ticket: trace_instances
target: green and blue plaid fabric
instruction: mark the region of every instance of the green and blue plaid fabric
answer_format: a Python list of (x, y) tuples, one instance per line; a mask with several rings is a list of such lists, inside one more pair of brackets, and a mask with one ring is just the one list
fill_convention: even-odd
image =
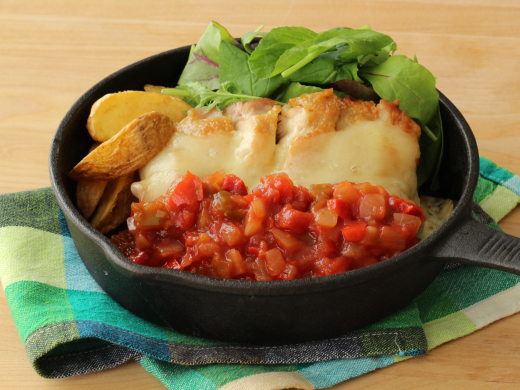
[[(327, 387), (378, 368), (421, 354), (443, 343), (468, 334), (490, 323), (520, 310), (520, 277), (498, 271), (461, 265), (445, 269), (431, 286), (405, 309), (371, 326), (334, 339), (308, 343), (259, 347), (231, 344), (188, 336), (147, 322), (126, 311), (103, 292), (86, 270), (75, 248), (66, 223), (50, 188), (0, 196), (0, 277), (11, 312), (30, 361), (36, 371), (46, 378), (58, 378), (110, 368), (134, 358), (169, 389), (274, 389), (287, 388), (314, 389)], [(520, 202), (520, 180), (517, 176), (481, 157), (481, 173), (474, 199), (474, 219), (498, 229), (497, 222)]]

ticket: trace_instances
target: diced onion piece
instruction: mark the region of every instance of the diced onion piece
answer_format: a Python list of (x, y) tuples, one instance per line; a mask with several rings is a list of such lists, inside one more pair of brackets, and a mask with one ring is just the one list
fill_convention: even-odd
[(254, 263), (254, 273), (257, 281), (263, 281), (272, 280), (272, 276), (270, 274), (267, 266), (266, 261), (260, 258), (257, 258)]
[(156, 241), (155, 246), (155, 254), (161, 258), (165, 258), (181, 254), (184, 250), (183, 245), (179, 241), (172, 238), (163, 238), (165, 239), (160, 239)]
[(342, 254), (344, 256), (350, 258), (360, 258), (365, 256), (366, 250), (365, 246), (357, 242), (349, 242), (343, 247)]
[(151, 248), (153, 244), (153, 240), (147, 233), (146, 235), (146, 231), (140, 231), (138, 230), (136, 235), (135, 238), (135, 244), (138, 249), (142, 251)]
[(220, 234), (226, 244), (231, 247), (239, 244), (244, 240), (244, 235), (239, 227), (232, 223), (222, 223), (220, 231)]
[(261, 232), (263, 229), (263, 220), (255, 215), (253, 212), (248, 212), (247, 216), (246, 217), (246, 223), (244, 232), (247, 237), (250, 237), (256, 234)]
[(265, 260), (267, 264), (267, 267), (271, 276), (275, 276), (280, 274), (285, 269), (286, 263), (281, 252), (278, 248), (274, 248), (269, 250), (265, 253)]
[(157, 216), (156, 214), (144, 213), (136, 213), (136, 217), (134, 219), (135, 226), (140, 229), (158, 229), (162, 226), (161, 225), (162, 218)]
[(209, 208), (210, 206), (208, 202), (203, 202), (200, 210), (197, 216), (197, 220), (196, 225), (197, 223), (197, 228), (203, 228), (209, 226), (209, 225), (211, 221), (210, 210)]
[(301, 241), (289, 233), (279, 229), (272, 229), (270, 230), (278, 246), (289, 254), (293, 253), (305, 246), (305, 242)]
[(357, 189), (353, 187), (351, 183), (347, 181), (339, 183), (335, 190), (333, 194), (334, 198), (336, 198), (346, 202), (350, 204), (357, 202), (361, 195)]
[(378, 243), (379, 239), (379, 229), (375, 226), (367, 226), (365, 235), (363, 239), (361, 241), (362, 244), (367, 245), (375, 245)]
[(207, 176), (203, 179), (203, 182), (209, 185), (214, 184), (218, 185), (221, 188), (223, 186), (224, 180), (226, 176), (225, 170), (221, 170)]
[(245, 273), (246, 269), (243, 258), (239, 251), (235, 249), (230, 249), (226, 254), (226, 258), (230, 261), (231, 261), (234, 267), (233, 276), (239, 276)]
[(261, 199), (254, 199), (251, 203), (249, 208), (247, 212), (246, 219), (245, 230), (244, 232), (247, 237), (249, 237), (261, 232), (263, 229), (263, 222), (267, 214), (267, 210), (264, 201)]
[(328, 227), (330, 228), (334, 227), (337, 223), (338, 218), (338, 214), (334, 211), (327, 208), (324, 208), (320, 210), (315, 214), (315, 223), (320, 226), (324, 227)]
[(253, 200), (250, 204), (250, 206), (257, 217), (262, 218), (266, 217), (267, 213), (267, 209), (264, 200), (260, 198), (258, 198)]
[(198, 258), (200, 259), (205, 258), (211, 258), (213, 257), (215, 253), (220, 253), (220, 247), (221, 246), (216, 243), (212, 242), (204, 242), (202, 243), (197, 245), (198, 254)]
[(211, 265), (215, 271), (218, 277), (227, 279), (231, 278), (232, 274), (234, 270), (234, 266), (232, 262), (225, 257), (219, 252), (213, 254)]
[(358, 183), (354, 184), (354, 187), (358, 189), (364, 193), (365, 194), (376, 194), (380, 193), (379, 188), (376, 186), (375, 186), (368, 182), (363, 182), (365, 183)]
[(281, 275), (279, 275), (279, 279), (287, 280), (291, 280), (296, 278), (298, 275), (298, 270), (296, 266), (290, 264), (286, 264), (286, 268), (285, 269)]
[(378, 221), (382, 221), (386, 214), (386, 204), (384, 195), (378, 192), (376, 193), (371, 193), (362, 198), (359, 207), (359, 217), (367, 222), (373, 220)]
[(406, 249), (406, 238), (403, 232), (389, 226), (383, 226), (380, 230), (379, 242), (378, 245), (384, 248), (390, 249), (398, 251), (402, 251)]
[(410, 237), (415, 237), (421, 225), (421, 219), (414, 215), (398, 213), (394, 213), (394, 220), (397, 225), (402, 227), (409, 231)]

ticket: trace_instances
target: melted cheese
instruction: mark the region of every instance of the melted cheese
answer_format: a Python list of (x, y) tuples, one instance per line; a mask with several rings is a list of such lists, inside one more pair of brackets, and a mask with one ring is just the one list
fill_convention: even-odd
[(390, 193), (406, 199), (415, 199), (417, 185), (416, 168), (416, 160), (419, 156), (419, 146), (417, 141), (406, 133), (380, 119), (373, 121), (358, 121), (339, 131), (320, 134), (294, 142), (290, 147), (283, 168), (295, 183), (308, 187), (312, 184), (325, 183), (336, 183), (346, 180), (357, 183), (368, 182), (381, 185)]
[[(241, 178), (250, 189), (255, 188), (260, 182), (260, 178), (272, 170), (274, 160), (277, 120), (281, 108), (268, 99), (261, 99), (244, 104), (231, 106), (227, 113), (230, 117), (224, 117), (220, 111), (214, 110), (204, 115), (202, 110), (194, 110), (178, 126), (178, 130), (163, 150), (140, 170), (141, 181), (132, 185), (132, 193), (141, 200), (150, 201), (165, 194), (175, 179), (188, 171), (202, 178), (222, 169)], [(240, 112), (238, 108), (245, 108)]]
[(135, 183), (132, 187), (132, 191), (138, 198), (147, 201), (153, 200), (160, 196), (164, 195), (175, 179), (188, 171), (200, 177), (204, 177), (217, 171), (223, 169), (230, 173), (238, 164), (231, 151), (238, 143), (234, 132), (216, 131), (208, 135), (193, 135), (177, 132), (161, 152), (140, 170), (141, 182)]
[[(282, 108), (269, 99), (260, 99), (249, 102), (236, 102), (226, 108), (224, 115), (217, 109), (205, 114), (202, 108), (191, 110), (188, 115), (178, 126), (178, 130), (163, 151), (140, 170), (141, 181), (132, 186), (133, 193), (140, 199), (149, 201), (165, 194), (172, 182), (188, 171), (202, 178), (222, 169), (241, 178), (250, 190), (258, 185), (262, 176), (281, 171), (286, 172), (295, 183), (308, 187), (313, 184), (326, 183), (336, 183), (346, 180), (359, 183), (368, 182), (381, 185), (390, 193), (406, 199), (418, 200), (416, 192), (417, 181), (415, 172), (419, 156), (418, 132), (420, 128), (393, 104), (385, 101), (376, 107), (373, 103), (338, 98), (329, 90), (292, 99)], [(277, 129), (280, 140), (276, 143)]]

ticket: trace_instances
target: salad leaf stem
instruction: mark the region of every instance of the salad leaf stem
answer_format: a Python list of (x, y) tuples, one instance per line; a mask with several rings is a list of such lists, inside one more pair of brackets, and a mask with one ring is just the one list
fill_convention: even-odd
[(280, 74), (284, 77), (288, 77), (292, 74), (306, 65), (316, 58), (320, 53), (311, 52), (303, 59)]
[(190, 96), (190, 92), (187, 90), (180, 89), (174, 88), (165, 88), (161, 90), (161, 94), (171, 96), (180, 96), (185, 97)]

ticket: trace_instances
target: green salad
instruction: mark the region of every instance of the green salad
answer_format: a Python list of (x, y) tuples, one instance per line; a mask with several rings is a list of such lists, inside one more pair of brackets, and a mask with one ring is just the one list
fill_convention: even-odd
[[(438, 92), (435, 87), (436, 80), (430, 71), (418, 63), (417, 58), (411, 59), (406, 56), (393, 54), (397, 49), (397, 43), (389, 36), (372, 30), (367, 26), (356, 29), (341, 27), (317, 33), (303, 27), (279, 27), (263, 33), (261, 25), (256, 31), (246, 33), (238, 43), (225, 28), (216, 22), (211, 22), (197, 44), (192, 46), (187, 64), (180, 77), (176, 88), (162, 89), (163, 94), (182, 96), (183, 100), (194, 107), (222, 108), (236, 101), (245, 101), (265, 97), (270, 98), (282, 104), (305, 93), (319, 92), (332, 87), (341, 98), (348, 94), (356, 98), (376, 101), (381, 98), (391, 101), (400, 100), (400, 109), (404, 111), (421, 126), (422, 132), (420, 139), (421, 158), (417, 170), (418, 186), (424, 185), (434, 189), (438, 188), (438, 173), (443, 151), (443, 134)], [(253, 51), (252, 42), (256, 36), (262, 37)]]

